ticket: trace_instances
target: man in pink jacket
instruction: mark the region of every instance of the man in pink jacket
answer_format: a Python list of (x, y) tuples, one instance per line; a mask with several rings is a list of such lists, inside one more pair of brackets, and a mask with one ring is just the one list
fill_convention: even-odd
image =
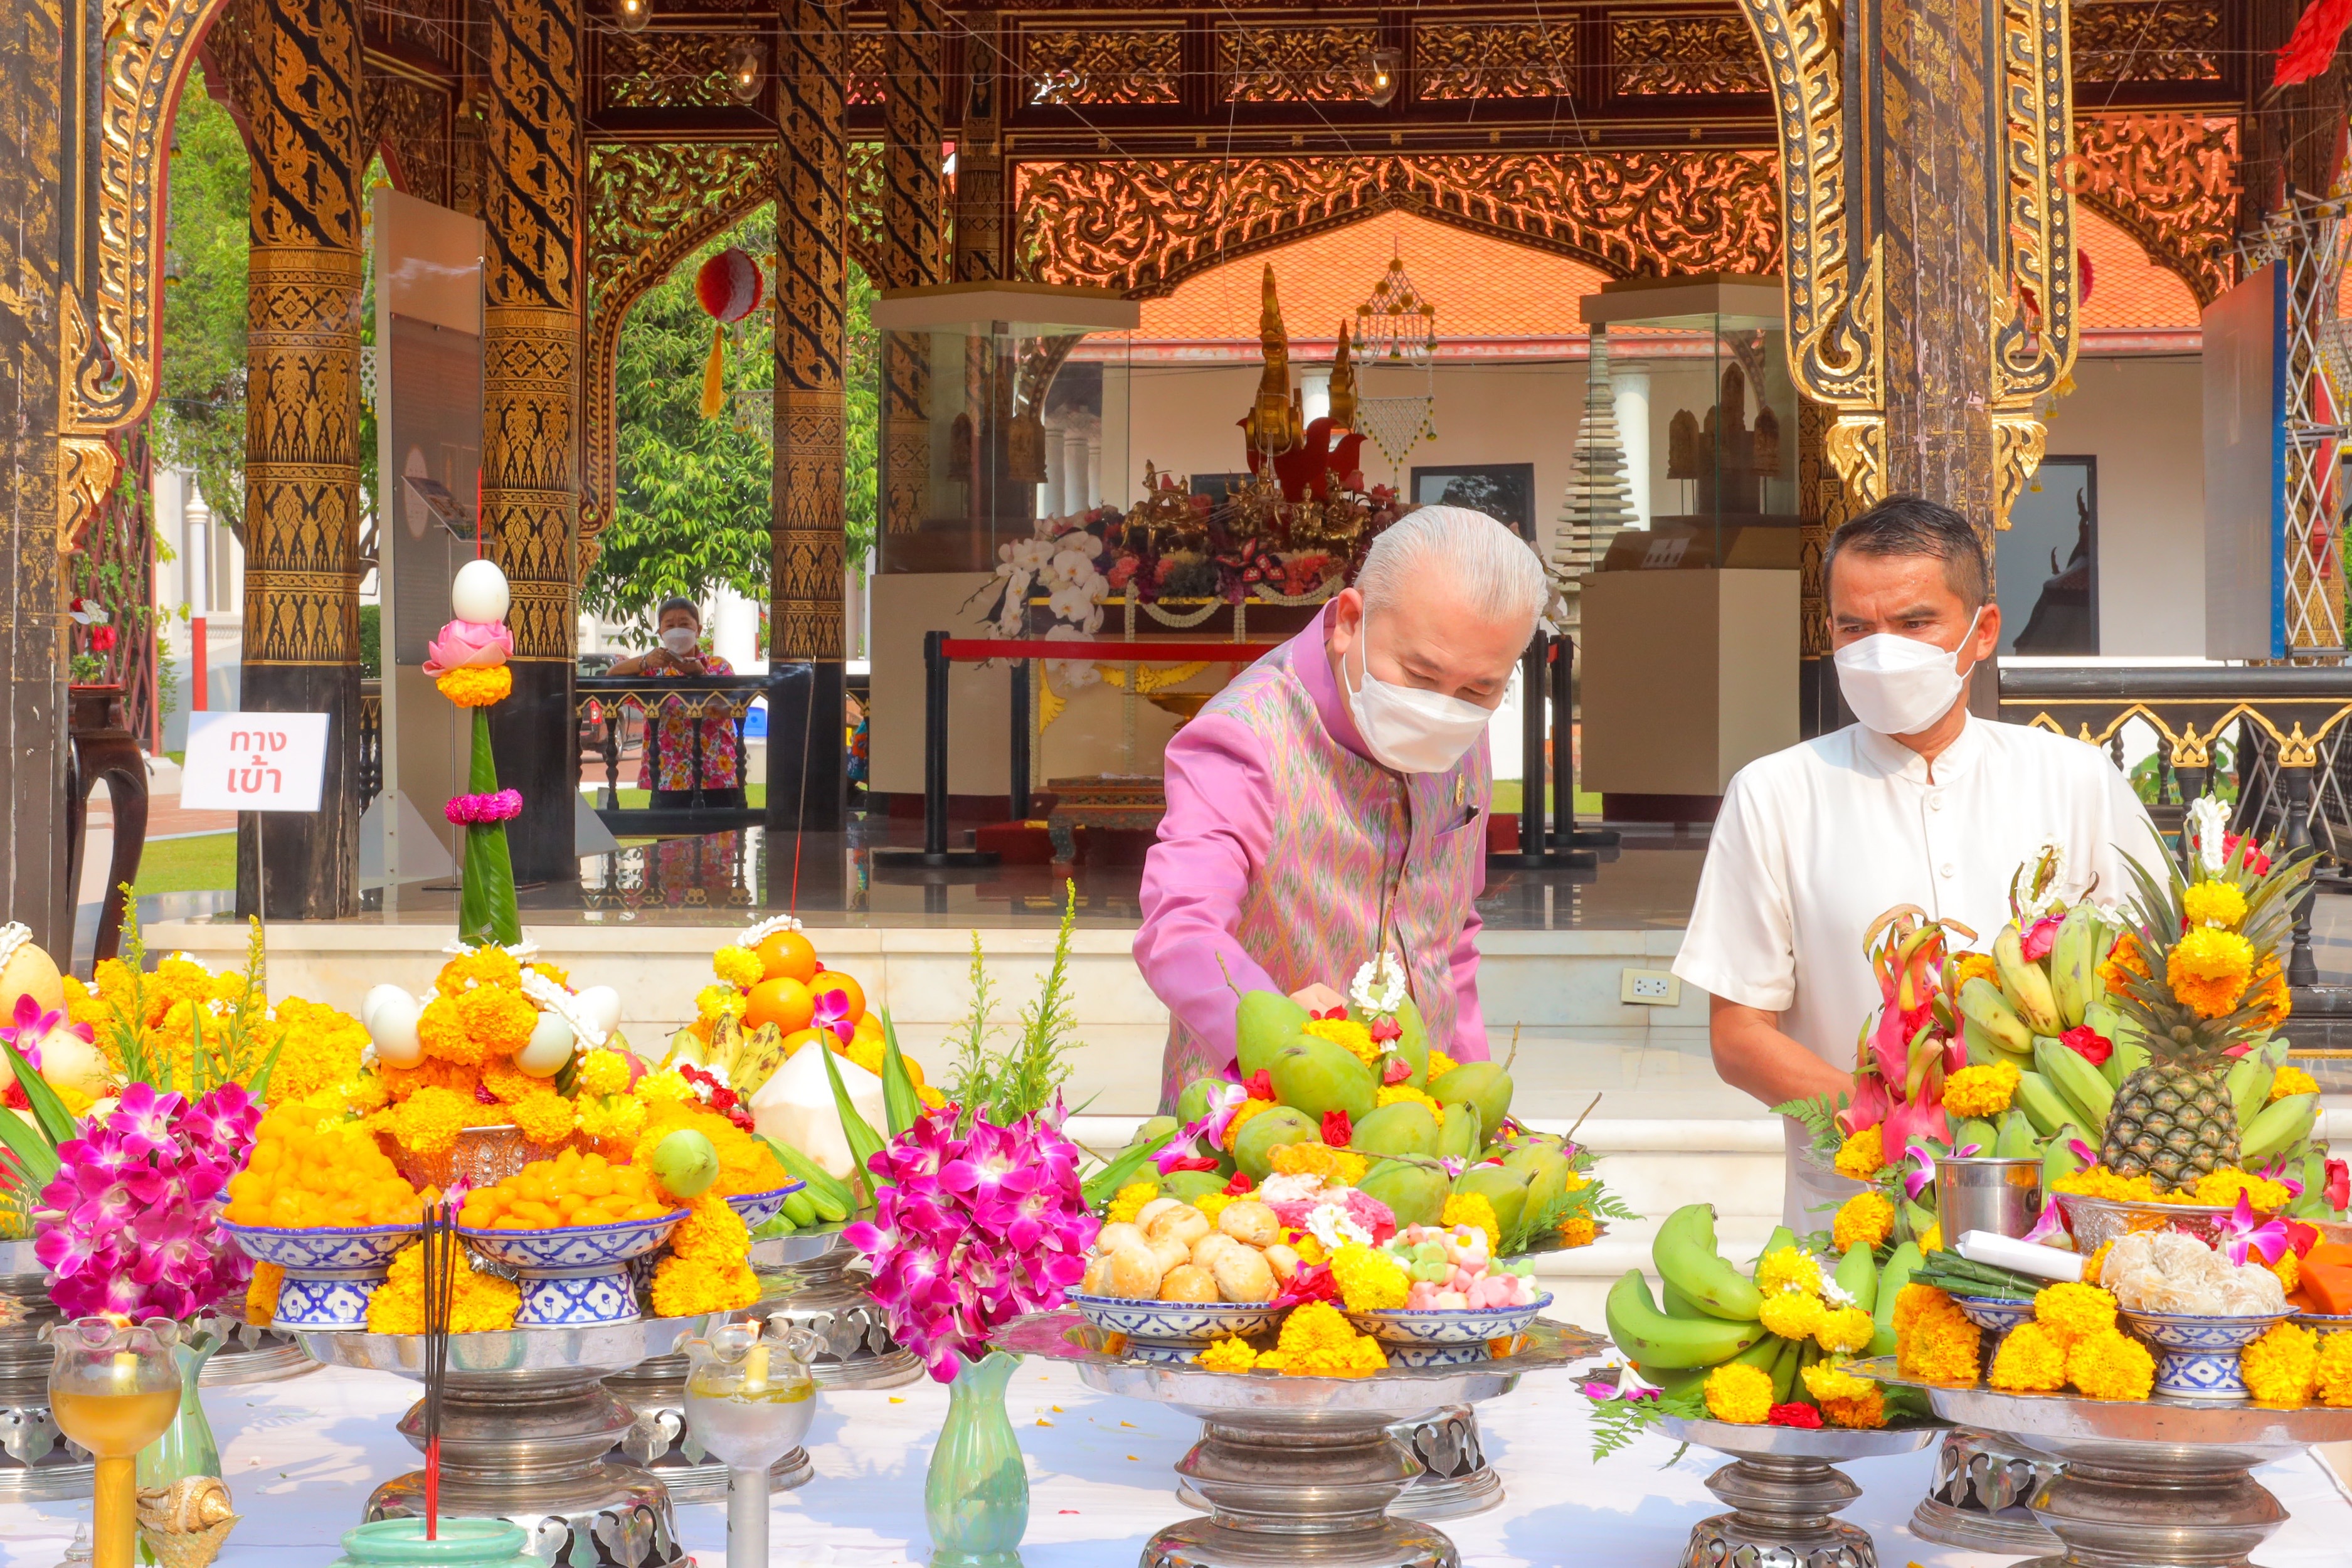
[(1143, 976), (1173, 1016), (1163, 1068), (1162, 1108), (1192, 1079), (1220, 1074), (1234, 1061), (1235, 989), (1280, 991), (1316, 1009), (1337, 1005), (1353, 975), (1383, 947), (1401, 955), (1432, 1047), (1465, 1061), (1487, 1057), (1475, 983), (1490, 779), (1485, 732), (1548, 598), (1547, 582), (1533, 550), (1497, 521), (1464, 508), (1423, 507), (1377, 537), (1354, 585), (1339, 593), (1307, 628), (1239, 676), (1176, 735), (1166, 752), (1167, 811), (1144, 868), (1135, 957)]

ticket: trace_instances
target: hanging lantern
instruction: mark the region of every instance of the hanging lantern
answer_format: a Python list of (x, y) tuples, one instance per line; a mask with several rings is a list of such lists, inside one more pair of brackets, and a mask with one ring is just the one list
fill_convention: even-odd
[(1376, 106), (1385, 107), (1394, 100), (1399, 89), (1402, 58), (1402, 50), (1392, 47), (1378, 47), (1369, 51), (1359, 66), (1359, 84), (1368, 100)]
[(653, 9), (652, 0), (614, 0), (614, 23), (621, 31), (634, 34), (645, 31), (652, 20)]
[(713, 341), (706, 369), (700, 411), (704, 418), (716, 418), (724, 405), (724, 343), (727, 326), (748, 317), (760, 305), (764, 286), (760, 267), (741, 249), (730, 247), (711, 257), (698, 270), (696, 280), (697, 301), (714, 320)]
[(755, 102), (761, 96), (766, 64), (766, 51), (759, 41), (750, 37), (737, 39), (728, 51), (726, 64), (729, 90), (737, 100), (747, 104)]

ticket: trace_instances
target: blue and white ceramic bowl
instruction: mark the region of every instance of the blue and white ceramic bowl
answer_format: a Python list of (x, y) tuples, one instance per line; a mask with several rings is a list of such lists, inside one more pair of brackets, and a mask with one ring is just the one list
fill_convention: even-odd
[(1952, 1298), (1964, 1315), (1986, 1335), (1982, 1348), (1983, 1362), (1988, 1368), (2001, 1342), (2015, 1328), (2033, 1319), (2035, 1310), (2032, 1301), (2014, 1301), (1990, 1298), (1956, 1295)]
[(786, 1199), (792, 1194), (802, 1190), (806, 1184), (800, 1181), (793, 1181), (782, 1186), (764, 1192), (729, 1195), (726, 1201), (750, 1229), (756, 1231), (781, 1213)]
[(2323, 1339), (2329, 1334), (2352, 1331), (2352, 1315), (2326, 1314), (2312, 1312), (2299, 1312), (2292, 1319), (2296, 1324), (2309, 1329)]
[(1104, 1331), (1120, 1333), (1140, 1345), (1200, 1347), (1222, 1338), (1256, 1334), (1273, 1329), (1284, 1311), (1271, 1303), (1178, 1303), (1072, 1294), (1066, 1298), (1089, 1321)]
[(2291, 1312), (2236, 1317), (2217, 1317), (2144, 1312), (2126, 1308), (2122, 1313), (2134, 1332), (2158, 1352), (2154, 1394), (2162, 1397), (2218, 1402), (2246, 1400), (2250, 1396), (2242, 1376), (2240, 1362), (2242, 1350), (2273, 1326), (2295, 1315)]
[(364, 1330), (366, 1311), (374, 1290), (385, 1281), (393, 1258), (419, 1234), (417, 1226), (401, 1225), (348, 1229), (293, 1229), (241, 1226), (223, 1221), (223, 1226), (251, 1258), (286, 1270), (271, 1327), (284, 1331)]
[(1391, 1309), (1345, 1312), (1353, 1326), (1385, 1345), (1431, 1348), (1483, 1347), (1495, 1339), (1507, 1339), (1521, 1333), (1554, 1298), (1546, 1292), (1528, 1305), (1485, 1309)]
[(513, 1270), (522, 1299), (515, 1321), (517, 1327), (572, 1327), (631, 1322), (642, 1317), (632, 1275), (632, 1262), (658, 1249), (687, 1215), (683, 1209), (654, 1219), (615, 1222), (600, 1226), (525, 1230), (460, 1227), (459, 1234), (478, 1256)]

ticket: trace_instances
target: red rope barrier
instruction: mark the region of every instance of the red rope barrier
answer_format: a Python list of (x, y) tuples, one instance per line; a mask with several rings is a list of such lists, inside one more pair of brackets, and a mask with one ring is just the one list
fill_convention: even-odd
[(1026, 658), (1087, 659), (1109, 663), (1205, 661), (1251, 664), (1275, 650), (1280, 643), (1239, 643), (1203, 641), (1091, 639), (1021, 639), (948, 638), (942, 644), (944, 657), (951, 662)]

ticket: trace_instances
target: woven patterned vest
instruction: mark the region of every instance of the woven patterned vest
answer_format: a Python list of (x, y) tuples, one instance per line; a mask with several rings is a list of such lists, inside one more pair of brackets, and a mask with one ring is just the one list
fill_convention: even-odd
[[(1357, 967), (1373, 955), (1384, 888), (1388, 890), (1392, 942), (1406, 957), (1411, 994), (1423, 1016), (1432, 1047), (1452, 1050), (1458, 1005), (1450, 971), (1453, 951), (1471, 911), (1485, 846), (1491, 770), (1483, 742), (1444, 773), (1398, 775), (1356, 754), (1329, 736), (1311, 695), (1291, 668), (1294, 658), (1320, 656), (1320, 639), (1306, 636), (1286, 643), (1244, 672), (1202, 710), (1235, 719), (1262, 740), (1274, 795), (1274, 837), (1265, 863), (1254, 867), (1235, 931), (1240, 944), (1286, 994), (1320, 982), (1344, 993)], [(1173, 1019), (1163, 1069), (1163, 1109), (1191, 1080), (1223, 1072), (1229, 1060), (1202, 1038)]]

